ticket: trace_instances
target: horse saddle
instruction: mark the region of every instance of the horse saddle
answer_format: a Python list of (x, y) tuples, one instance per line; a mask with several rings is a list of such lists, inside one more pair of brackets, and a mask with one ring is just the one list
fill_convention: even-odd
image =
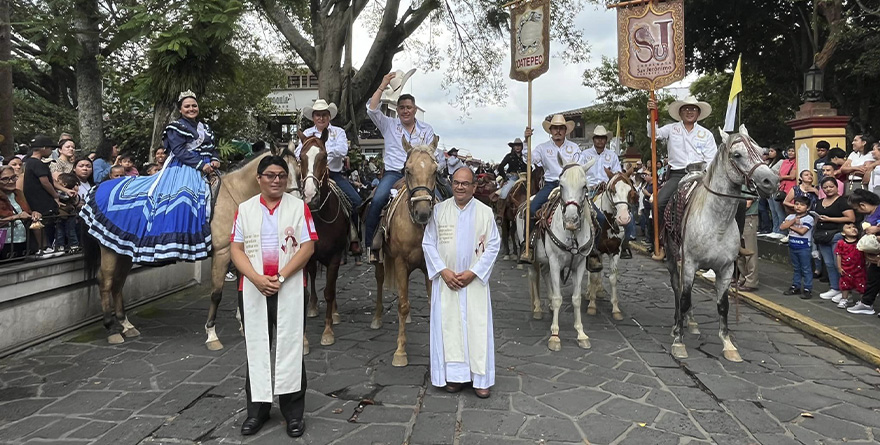
[[(680, 246), (683, 238), (683, 229), (688, 209), (694, 192), (700, 182), (697, 178), (680, 183), (675, 193), (670, 200), (664, 212), (664, 226), (661, 231), (664, 241), (667, 246)], [(674, 254), (677, 249), (666, 249)]]

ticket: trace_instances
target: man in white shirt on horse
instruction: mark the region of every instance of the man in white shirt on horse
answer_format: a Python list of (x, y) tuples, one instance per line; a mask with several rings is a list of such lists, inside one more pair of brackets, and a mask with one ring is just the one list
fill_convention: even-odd
[[(608, 140), (608, 132), (603, 125), (596, 125), (592, 137), (593, 147), (585, 150), (581, 154), (582, 162), (585, 163), (593, 159), (598, 160), (587, 173), (587, 181), (592, 193), (616, 174), (623, 171), (618, 155), (611, 150), (606, 149)], [(632, 218), (629, 224), (625, 227), (620, 258), (627, 259), (633, 258), (628, 248), (629, 240), (634, 236), (635, 230), (634, 220)], [(600, 226), (606, 222), (607, 217), (592, 203)]]
[[(669, 105), (668, 110), (670, 116), (677, 121), (656, 129), (656, 139), (667, 141), (668, 164), (667, 178), (658, 193), (658, 213), (660, 231), (663, 230), (665, 207), (677, 190), (679, 182), (690, 172), (704, 171), (717, 153), (717, 146), (712, 132), (699, 124), (698, 121), (709, 116), (712, 110), (710, 105), (689, 95), (686, 99), (675, 101)], [(662, 248), (652, 257), (656, 260), (661, 260), (666, 256)], [(656, 100), (648, 100), (649, 111), (657, 109)], [(646, 128), (650, 136), (650, 119)]]
[[(529, 206), (529, 224), (533, 229), (536, 224), (536, 213), (548, 200), (553, 189), (559, 186), (559, 179), (562, 169), (557, 160), (557, 154), (567, 164), (574, 163), (584, 165), (584, 160), (580, 157), (581, 151), (579, 146), (566, 138), (574, 130), (574, 122), (566, 120), (562, 114), (556, 114), (548, 121), (543, 121), (542, 125), (545, 131), (551, 136), (550, 140), (538, 145), (532, 149), (532, 163), (544, 167), (544, 186), (533, 196)], [(594, 248), (589, 257), (587, 267), (590, 272), (597, 272), (602, 270), (602, 264), (594, 244)], [(530, 248), (527, 256), (524, 250), (520, 258), (520, 262), (532, 263), (534, 248)], [(532, 229), (530, 239), (525, 242), (534, 247), (535, 231)], [(524, 134), (527, 139), (533, 135), (533, 130), (527, 127)]]
[[(412, 95), (404, 94), (399, 96), (396, 107), (397, 117), (393, 118), (385, 115), (380, 108), (383, 93), (396, 75), (392, 72), (384, 76), (378, 88), (374, 93), (367, 105), (367, 114), (383, 136), (384, 142), (383, 158), (385, 171), (376, 188), (366, 216), (364, 243), (370, 247), (381, 218), (382, 210), (391, 197), (391, 190), (396, 182), (404, 177), (403, 170), (407, 158), (407, 154), (402, 145), (402, 138), (406, 139), (413, 147), (423, 145), (430, 145), (434, 139), (434, 129), (428, 124), (417, 120), (415, 99)], [(378, 262), (378, 256), (371, 248), (370, 261), (374, 263)]]
[[(323, 131), (328, 130), (328, 138), (325, 144), (329, 176), (343, 192), (352, 205), (352, 214), (356, 214), (363, 200), (342, 172), (349, 147), (347, 138), (344, 130), (329, 123), (337, 116), (337, 106), (333, 103), (328, 103), (323, 99), (317, 99), (313, 105), (304, 107), (302, 115), (316, 124), (302, 132), (307, 137), (316, 136), (320, 138)], [(351, 242), (351, 254), (360, 255), (359, 241), (354, 237)], [(302, 142), (300, 141), (295, 151), (295, 156), (299, 159), (302, 148)], [(354, 225), (358, 219), (352, 215), (351, 221)]]

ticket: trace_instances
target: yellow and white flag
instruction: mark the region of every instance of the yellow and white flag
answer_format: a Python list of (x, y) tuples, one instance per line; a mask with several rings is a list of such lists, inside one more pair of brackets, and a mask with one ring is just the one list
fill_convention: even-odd
[(741, 54), (737, 62), (734, 73), (729, 98), (725, 120), (724, 131), (729, 132), (734, 131), (738, 101), (738, 97), (742, 90), (741, 69)]

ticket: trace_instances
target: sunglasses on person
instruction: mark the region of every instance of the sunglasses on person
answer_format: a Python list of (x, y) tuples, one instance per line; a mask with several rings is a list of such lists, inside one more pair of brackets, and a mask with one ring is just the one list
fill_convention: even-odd
[(288, 179), (289, 175), (285, 173), (276, 174), (272, 173), (264, 173), (259, 175), (260, 176), (264, 178), (270, 182), (274, 182), (277, 179), (281, 181), (285, 181)]

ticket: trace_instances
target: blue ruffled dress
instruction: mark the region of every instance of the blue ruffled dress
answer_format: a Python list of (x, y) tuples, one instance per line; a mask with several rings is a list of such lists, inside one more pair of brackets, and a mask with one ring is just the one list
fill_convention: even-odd
[(105, 181), (92, 189), (81, 213), (89, 233), (103, 245), (121, 255), (129, 255), (136, 264), (162, 264), (177, 261), (194, 261), (206, 258), (211, 250), (210, 211), (211, 193), (201, 169), (205, 164), (217, 159), (213, 134), (207, 125), (182, 118), (166, 126), (162, 142), (169, 156), (162, 170), (155, 175), (119, 178)]

